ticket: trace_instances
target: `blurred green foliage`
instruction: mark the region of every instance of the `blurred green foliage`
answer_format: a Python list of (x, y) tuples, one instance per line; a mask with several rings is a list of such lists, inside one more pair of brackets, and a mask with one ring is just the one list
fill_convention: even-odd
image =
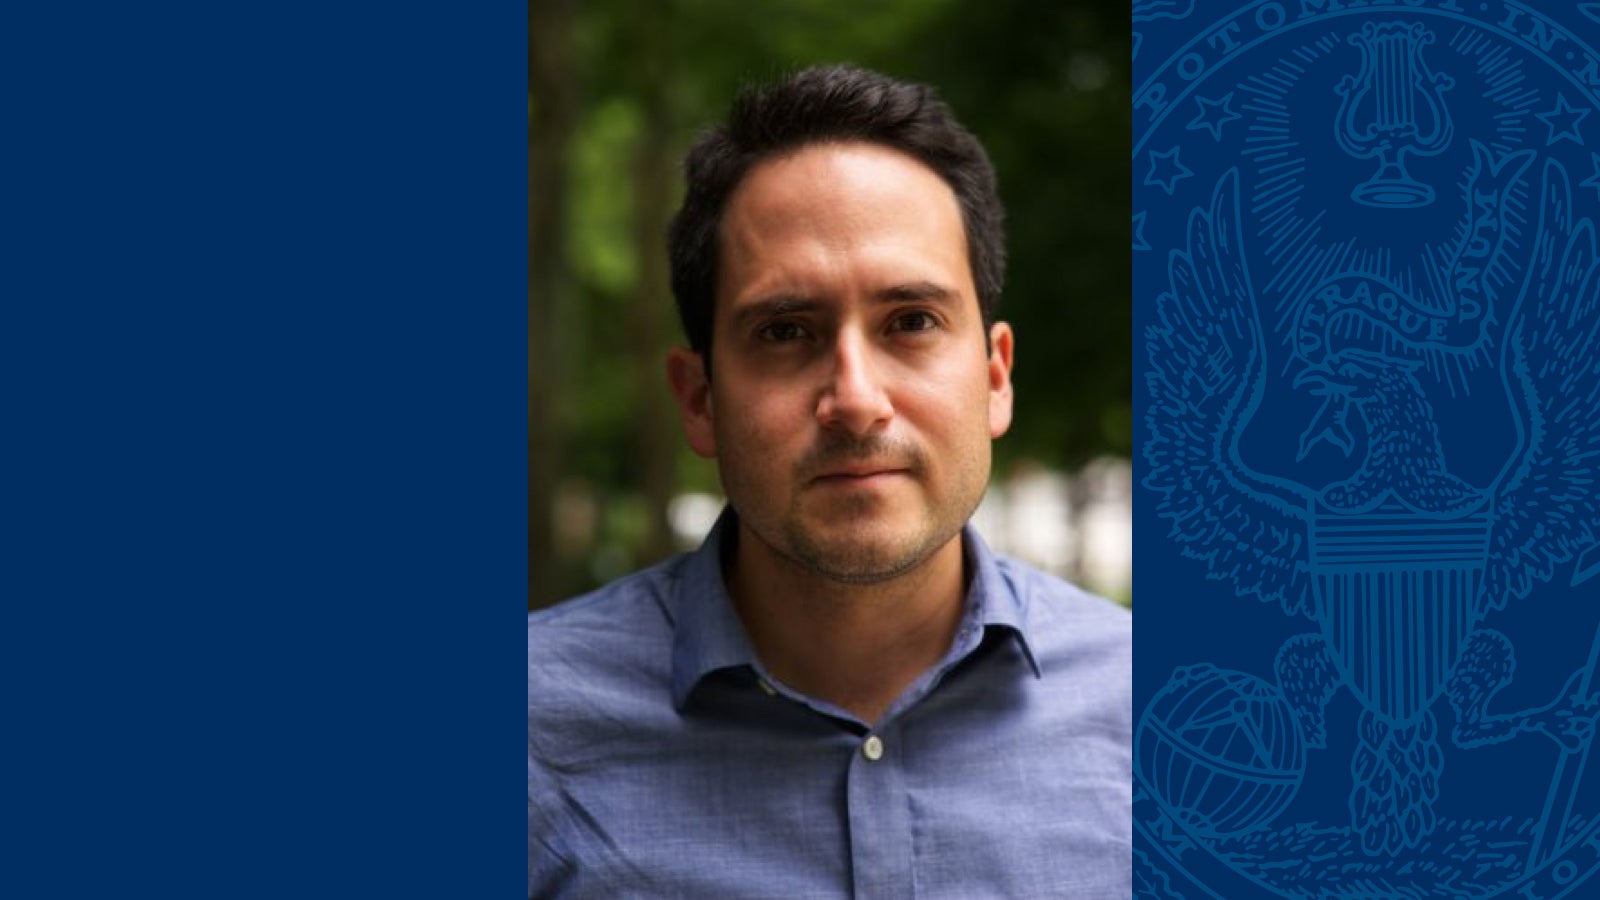
[(1129, 455), (1131, 444), (1128, 234), (1130, 29), (1126, 2), (1119, 0), (771, 0), (755, 3), (726, 0), (530, 0), (530, 517), (530, 606), (544, 605), (659, 557), (671, 549), (665, 529), (665, 502), (681, 490), (716, 490), (715, 469), (692, 455), (678, 435), (663, 377), (662, 353), (681, 338), (666, 281), (663, 230), (683, 190), (677, 166), (697, 130), (721, 119), (738, 88), (816, 63), (848, 61), (935, 86), (991, 152), (1008, 215), (1010, 263), (1001, 313), (1018, 331), (1015, 427), (995, 448), (1000, 471), (1025, 458), (1067, 471), (1104, 454)]

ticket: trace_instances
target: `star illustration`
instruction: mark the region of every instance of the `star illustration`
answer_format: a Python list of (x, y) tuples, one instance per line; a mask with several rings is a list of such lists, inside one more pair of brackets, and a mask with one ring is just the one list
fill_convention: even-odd
[(1196, 99), (1201, 112), (1187, 125), (1188, 130), (1208, 129), (1216, 141), (1221, 141), (1221, 126), (1227, 122), (1242, 118), (1240, 114), (1233, 112), (1229, 106), (1234, 93), (1229, 92), (1219, 100), (1213, 101), (1197, 95)]
[(1182, 165), (1178, 158), (1180, 147), (1176, 146), (1166, 153), (1150, 151), (1149, 156), (1151, 168), (1144, 180), (1144, 185), (1159, 185), (1169, 196), (1173, 194), (1178, 181), (1193, 174), (1192, 171)]
[(1559, 94), (1555, 108), (1548, 112), (1537, 114), (1535, 117), (1544, 122), (1549, 130), (1547, 147), (1564, 138), (1569, 138), (1574, 142), (1582, 145), (1584, 142), (1578, 130), (1578, 125), (1589, 113), (1589, 109), (1576, 109), (1569, 106), (1563, 94)]
[(1579, 187), (1586, 186), (1594, 187), (1600, 194), (1600, 153), (1591, 153), (1591, 161), (1595, 171), (1586, 179), (1579, 183)]
[(1142, 234), (1146, 219), (1146, 212), (1142, 211), (1132, 215), (1132, 249), (1139, 250), (1150, 250), (1151, 246)]

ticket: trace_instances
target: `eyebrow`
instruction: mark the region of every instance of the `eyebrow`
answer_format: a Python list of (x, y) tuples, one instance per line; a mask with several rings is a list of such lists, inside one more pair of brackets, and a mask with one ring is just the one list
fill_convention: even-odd
[[(733, 325), (741, 327), (752, 321), (795, 313), (810, 312), (826, 304), (811, 296), (791, 293), (778, 293), (754, 300), (740, 306), (733, 314)], [(959, 294), (953, 289), (932, 281), (913, 281), (890, 286), (877, 292), (872, 299), (884, 303), (908, 303), (917, 302), (947, 304), (958, 302)]]
[(741, 328), (754, 321), (800, 312), (810, 312), (823, 304), (815, 299), (795, 294), (780, 294), (759, 299), (743, 305), (734, 312), (733, 325)]
[(888, 302), (919, 302), (952, 303), (959, 299), (958, 293), (952, 288), (930, 281), (917, 281), (892, 286), (878, 293), (877, 299)]

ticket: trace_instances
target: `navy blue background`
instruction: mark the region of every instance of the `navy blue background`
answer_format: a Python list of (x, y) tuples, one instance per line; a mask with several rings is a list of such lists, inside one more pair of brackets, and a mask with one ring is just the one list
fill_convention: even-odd
[(244, 7), (111, 5), (4, 14), (0, 32), (0, 95), (4, 97), (3, 388), (6, 442), (3, 661), (6, 840), (0, 894), (37, 897), (513, 897), (525, 878), (520, 706), (526, 585), (525, 8), (498, 4), (491, 13), (391, 3)]

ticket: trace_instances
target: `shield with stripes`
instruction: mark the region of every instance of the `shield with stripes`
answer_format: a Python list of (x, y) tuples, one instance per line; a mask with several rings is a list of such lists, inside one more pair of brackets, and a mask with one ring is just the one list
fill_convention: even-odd
[(1487, 500), (1467, 514), (1447, 517), (1415, 510), (1389, 493), (1377, 506), (1353, 515), (1319, 506), (1313, 510), (1310, 560), (1319, 624), (1345, 681), (1369, 708), (1401, 727), (1430, 707), (1454, 671), (1467, 637), (1477, 627), (1477, 599), (1487, 559), (1490, 518)]

